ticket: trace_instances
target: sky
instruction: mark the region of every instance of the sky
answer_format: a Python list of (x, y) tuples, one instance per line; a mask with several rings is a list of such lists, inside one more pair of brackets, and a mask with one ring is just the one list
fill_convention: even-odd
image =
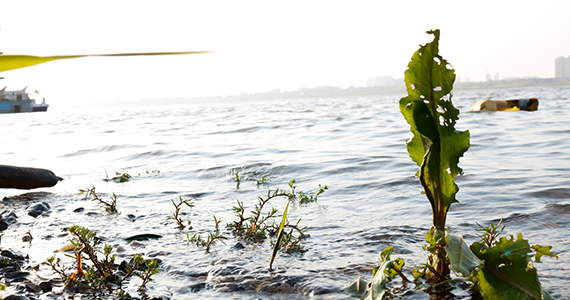
[(554, 78), (554, 58), (561, 56), (570, 56), (570, 0), (421, 1), (336, 1), (332, 0), (290, 1), (138, 1), (43, 1), (0, 0), (0, 52), (7, 54), (47, 55), (168, 51), (214, 51), (210, 54), (108, 58), (83, 58), (59, 61), (1, 73), (0, 88), (7, 85), (10, 91), (30, 86), (27, 90), (54, 106), (71, 104), (159, 98), (196, 97), (261, 92), (277, 89), (287, 91), (328, 85), (344, 87), (364, 86), (366, 79), (381, 76), (402, 77), (411, 57), (421, 44), (431, 41), (433, 37), (424, 32), (431, 29), (441, 29), (440, 54), (452, 64), (462, 81), (484, 81), (487, 73), (503, 78), (516, 77)]

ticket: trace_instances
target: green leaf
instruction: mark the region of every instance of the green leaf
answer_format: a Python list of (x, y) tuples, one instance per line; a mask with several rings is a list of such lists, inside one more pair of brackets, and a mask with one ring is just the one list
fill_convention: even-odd
[(382, 299), (383, 296), (387, 289), (385, 284), (389, 281), (389, 277), (386, 272), (390, 269), (394, 262), (392, 261), (384, 261), (380, 267), (376, 271), (370, 287), (370, 295), (372, 300)]
[(367, 293), (368, 283), (364, 278), (360, 276), (355, 280), (352, 281), (342, 290), (346, 293), (351, 296), (356, 297), (363, 298), (365, 297)]
[(457, 201), (455, 197), (459, 187), (454, 183), (456, 176), (462, 173), (462, 169), (458, 167), (459, 159), (469, 147), (469, 131), (460, 132), (455, 130), (455, 124), (458, 119), (459, 111), (453, 105), (451, 101), (453, 83), (455, 79), (455, 72), (448, 63), (438, 54), (439, 30), (427, 32), (434, 35), (434, 41), (427, 44), (415, 52), (405, 74), (405, 79), (408, 95), (400, 100), (400, 109), (410, 126), (413, 136), (407, 143), (407, 148), (411, 158), (420, 166), (417, 175), (432, 206), (434, 226), (440, 230), (444, 230), (446, 216), (451, 204)]
[(535, 257), (535, 261), (537, 262), (541, 262), (540, 259), (543, 255), (554, 257), (557, 259), (559, 259), (558, 258), (557, 254), (553, 253), (549, 253), (552, 248), (552, 246), (541, 246), (537, 244), (530, 247), (536, 251)]
[(381, 252), (380, 257), (382, 262), (389, 261), (390, 259), (390, 257), (395, 247), (391, 246), (386, 248)]
[(479, 290), (485, 299), (543, 299), (543, 294), (541, 286), (538, 280), (537, 270), (534, 267), (530, 258), (531, 248), (527, 240), (526, 241), (519, 232), (516, 241), (513, 236), (500, 238), (493, 247), (489, 248), (481, 243), (474, 243), (471, 249), (481, 259), (485, 260), (483, 267), (477, 272), (476, 276)]
[(78, 58), (82, 57), (107, 56), (105, 57), (114, 56), (137, 56), (160, 55), (194, 54), (209, 53), (208, 51), (192, 51), (190, 52), (158, 52), (136, 53), (107, 54), (96, 54), (74, 55), (46, 56), (18, 55), (0, 55), (0, 72), (31, 66), (48, 62), (56, 60)]
[[(272, 265), (278, 251), (281, 239), (283, 235), (283, 231), (286, 221), (288, 210), (289, 205), (291, 198), (289, 198), (285, 209), (283, 215), (281, 223), (279, 229), (277, 237), (272, 254), (271, 260), (270, 261), (269, 268), (272, 269)], [(290, 182), (294, 183), (294, 179)]]
[(477, 257), (471, 250), (461, 235), (448, 233), (446, 236), (446, 249), (450, 262), (450, 269), (457, 272), (461, 273), (464, 277), (468, 277), (475, 268), (483, 264), (484, 262), (477, 258)]

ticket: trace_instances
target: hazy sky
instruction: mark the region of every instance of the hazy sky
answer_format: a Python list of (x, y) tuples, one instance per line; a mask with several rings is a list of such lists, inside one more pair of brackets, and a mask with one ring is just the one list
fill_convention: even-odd
[(29, 84), (29, 91), (38, 90), (53, 105), (80, 102), (145, 99), (159, 97), (189, 97), (260, 92), (276, 88), (287, 90), (323, 85), (350, 86), (363, 86), (367, 78), (386, 76), (401, 78), (412, 55), (419, 45), (432, 39), (424, 31), (441, 28), (440, 52), (454, 67), (463, 80), (483, 81), (487, 72), (501, 77), (554, 77), (554, 59), (559, 56), (570, 56), (570, 0), (430, 1), (239, 1), (20, 1), (0, 0), (0, 51), (6, 54), (46, 55), (161, 51), (216, 51), (210, 54), (161, 57), (107, 58), (84, 58), (53, 62), (29, 68), (4, 72), (0, 85), (19, 90)]

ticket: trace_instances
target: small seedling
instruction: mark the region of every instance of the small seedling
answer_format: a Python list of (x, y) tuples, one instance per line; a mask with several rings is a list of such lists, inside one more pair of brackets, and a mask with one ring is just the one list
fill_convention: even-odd
[(96, 194), (95, 188), (93, 185), (92, 188), (86, 189), (80, 189), (79, 192), (80, 195), (85, 193), (85, 198), (87, 198), (92, 197), (91, 201), (97, 201), (108, 213), (113, 214), (119, 215), (120, 214), (117, 209), (117, 197), (113, 192), (113, 195), (110, 202), (104, 200)]
[(189, 242), (201, 247), (205, 247), (206, 248), (206, 252), (210, 252), (209, 251), (211, 247), (216, 241), (217, 240), (221, 241), (223, 244), (227, 237), (223, 236), (219, 231), (219, 225), (222, 221), (214, 216), (215, 226), (215, 231), (210, 233), (205, 241), (201, 236), (196, 234), (191, 237), (187, 233), (187, 238)]
[(166, 220), (175, 220), (178, 225), (178, 228), (181, 230), (185, 228), (186, 226), (190, 227), (187, 229), (192, 229), (191, 222), (191, 220), (188, 220), (186, 225), (184, 222), (181, 218), (180, 215), (180, 211), (182, 207), (182, 205), (186, 205), (190, 208), (194, 207), (194, 204), (192, 204), (192, 199), (183, 200), (181, 196), (179, 196), (179, 203), (175, 203), (173, 199), (171, 199), (171, 201), (175, 208), (175, 211), (171, 217), (167, 217)]
[(22, 236), (22, 240), (23, 242), (27, 242), (31, 243), (31, 242), (33, 239), (33, 237), (29, 229), (23, 237)]

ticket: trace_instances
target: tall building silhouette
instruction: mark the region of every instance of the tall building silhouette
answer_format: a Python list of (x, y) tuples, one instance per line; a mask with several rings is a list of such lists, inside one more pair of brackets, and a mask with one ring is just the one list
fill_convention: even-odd
[(560, 79), (570, 79), (570, 56), (566, 57), (559, 57), (555, 59), (555, 78)]

